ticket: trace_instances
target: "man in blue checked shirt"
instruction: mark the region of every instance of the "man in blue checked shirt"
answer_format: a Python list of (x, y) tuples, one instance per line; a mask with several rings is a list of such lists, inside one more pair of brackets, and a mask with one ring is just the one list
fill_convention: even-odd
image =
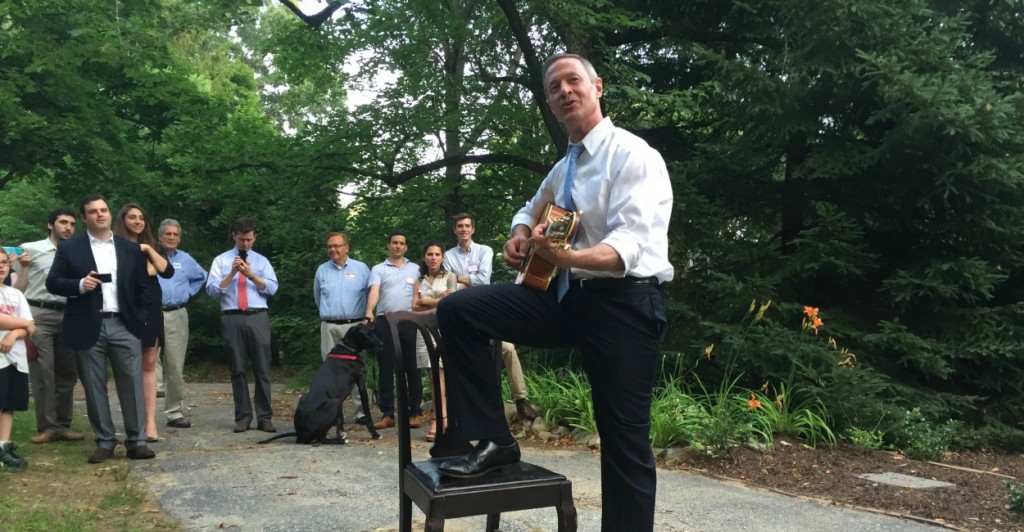
[(169, 278), (158, 277), (162, 291), (162, 302), (164, 325), (164, 344), (160, 349), (157, 372), (158, 382), (163, 383), (166, 376), (166, 387), (164, 408), (168, 426), (175, 428), (190, 428), (192, 423), (183, 414), (183, 400), (184, 384), (182, 372), (187, 350), (189, 335), (189, 323), (186, 305), (204, 286), (207, 273), (190, 254), (178, 249), (181, 236), (181, 225), (176, 219), (165, 219), (160, 224), (158, 232), (160, 241), (169, 262), (175, 270), (175, 275)]
[[(366, 264), (349, 256), (349, 237), (344, 233), (332, 232), (327, 237), (326, 243), (329, 260), (319, 266), (315, 275), (313, 287), (313, 296), (322, 321), (320, 327), (320, 347), (322, 360), (326, 360), (327, 356), (331, 349), (341, 341), (347, 331), (357, 324), (370, 322), (365, 316), (369, 286), (370, 270)], [(360, 423), (365, 416), (362, 412), (358, 390), (353, 390), (352, 396), (355, 422)]]

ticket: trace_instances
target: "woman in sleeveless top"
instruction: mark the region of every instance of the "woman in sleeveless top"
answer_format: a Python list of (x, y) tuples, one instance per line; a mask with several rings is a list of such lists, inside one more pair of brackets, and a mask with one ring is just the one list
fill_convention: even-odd
[[(421, 276), (414, 285), (413, 296), (413, 311), (420, 311), (435, 310), (439, 300), (458, 289), (457, 274), (445, 271), (443, 265), (443, 247), (441, 243), (436, 241), (428, 241), (424, 247), (420, 271)], [(434, 406), (435, 422), (431, 424), (425, 439), (429, 442), (435, 440), (437, 423), (441, 422), (446, 427), (446, 419), (437, 420), (437, 415), (441, 411), (437, 406), (444, 403), (445, 397), (444, 374), (443, 368), (439, 368), (439, 374), (441, 394), (441, 398), (434, 398)], [(431, 379), (431, 391), (433, 391), (433, 384)], [(428, 377), (433, 375), (428, 370)]]
[(113, 231), (117, 235), (139, 244), (147, 260), (147, 268), (150, 278), (150, 306), (147, 318), (147, 326), (141, 339), (142, 351), (142, 376), (145, 413), (145, 432), (149, 441), (154, 442), (159, 440), (155, 415), (156, 407), (156, 362), (159, 348), (163, 343), (164, 335), (162, 305), (162, 291), (156, 275), (166, 278), (173, 277), (174, 269), (164, 255), (163, 249), (155, 242), (145, 211), (137, 204), (129, 203), (122, 208), (115, 219)]

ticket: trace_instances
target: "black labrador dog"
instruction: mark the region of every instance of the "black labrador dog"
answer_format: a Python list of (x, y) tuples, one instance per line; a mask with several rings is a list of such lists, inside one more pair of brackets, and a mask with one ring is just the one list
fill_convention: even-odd
[[(379, 353), (383, 345), (368, 325), (360, 324), (349, 329), (340, 343), (332, 349), (311, 383), (309, 392), (301, 397), (297, 405), (294, 417), (295, 432), (286, 433), (258, 442), (262, 444), (294, 435), (298, 444), (344, 444), (348, 441), (342, 431), (344, 422), (343, 403), (354, 387), (358, 387), (365, 419), (371, 421), (370, 403), (366, 386), (365, 363), (367, 355)], [(380, 435), (370, 421), (367, 425), (373, 439), (380, 439)], [(328, 439), (327, 434), (332, 427), (336, 427), (336, 436)]]

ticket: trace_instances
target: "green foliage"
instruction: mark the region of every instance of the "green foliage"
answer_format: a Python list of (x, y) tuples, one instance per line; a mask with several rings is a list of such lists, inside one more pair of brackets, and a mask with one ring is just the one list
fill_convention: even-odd
[(755, 423), (756, 418), (751, 414), (749, 406), (742, 395), (738, 394), (737, 377), (727, 381), (723, 381), (716, 390), (709, 391), (698, 377), (697, 382), (700, 392), (694, 395), (699, 408), (694, 437), (690, 444), (699, 449), (708, 449), (715, 452), (727, 452), (737, 445), (759, 441), (770, 448), (772, 441), (772, 433)]
[(652, 399), (650, 439), (653, 447), (664, 448), (683, 445), (693, 445), (699, 448), (704, 448), (698, 437), (700, 428), (709, 424), (708, 414), (696, 399), (685, 393), (677, 379), (670, 379), (654, 390)]
[(817, 398), (808, 398), (802, 389), (796, 388), (780, 383), (778, 390), (773, 390), (774, 400), (764, 393), (751, 394), (761, 405), (752, 412), (765, 433), (791, 436), (803, 439), (813, 448), (820, 442), (832, 447), (836, 440), (829, 423), (829, 416), (822, 401)]
[(942, 461), (954, 437), (961, 428), (963, 424), (954, 420), (949, 420), (942, 424), (929, 422), (923, 415), (920, 408), (916, 407), (906, 412), (904, 417), (894, 430), (892, 434), (896, 445), (908, 458), (919, 460)]
[(1024, 483), (1016, 483), (1006, 479), (1005, 484), (1009, 492), (1009, 498), (1010, 508), (1018, 512), (1024, 512)]
[(549, 369), (541, 373), (524, 375), (531, 394), (531, 402), (538, 407), (547, 423), (552, 426), (566, 425), (597, 434), (597, 427), (594, 415), (589, 382), (584, 374), (565, 370), (555, 370)]
[[(358, 9), (351, 3), (317, 30), (309, 29), (278, 4), (259, 1), (110, 4), (91, 0), (5, 3), (0, 20), (0, 227), (8, 244), (40, 238), (47, 210), (72, 205), (86, 192), (106, 193), (115, 209), (127, 201), (140, 201), (155, 220), (174, 216), (184, 225), (183, 247), (204, 264), (229, 246), (227, 227), (236, 216), (254, 216), (259, 226), (257, 247), (277, 268), (281, 289), (270, 303), (281, 362), (300, 366), (317, 360), (309, 279), (323, 256), (321, 237), (331, 229), (351, 233), (354, 256), (373, 265), (384, 257), (384, 236), (394, 228), (409, 230), (413, 260), (426, 238), (451, 241), (448, 216), (462, 210), (477, 215), (477, 240), (496, 249), (495, 283), (512, 279), (499, 257), (511, 214), (528, 198), (566, 143), (537, 94), (538, 62), (553, 51), (579, 52), (592, 58), (604, 80), (603, 107), (616, 124), (636, 132), (664, 155), (673, 179), (675, 210), (670, 231), (676, 279), (662, 290), (671, 316), (665, 351), (683, 356), (713, 343), (733, 354), (693, 366), (705, 382), (729, 383), (726, 367), (743, 367), (739, 388), (788, 379), (811, 401), (820, 400), (837, 426), (859, 426), (917, 405), (927, 418), (971, 421), (974, 446), (1016, 444), (1010, 432), (985, 427), (1020, 427), (1024, 417), (1023, 289), (1024, 264), (1024, 95), (1021, 39), (1014, 2), (974, 3), (779, 0), (775, 2), (549, 2), (534, 0), (513, 3), (524, 26), (516, 28), (498, 3), (383, 0)], [(190, 308), (193, 324), (192, 358), (221, 356), (217, 305), (202, 295)], [(821, 338), (796, 330), (794, 317), (803, 304), (818, 305), (828, 314)], [(758, 324), (736, 324), (751, 297), (776, 303)], [(826, 340), (826, 336), (857, 355), (853, 370)], [(376, 91), (357, 102), (353, 88)], [(492, 158), (470, 163), (463, 156)]]
[(859, 449), (872, 450), (877, 450), (885, 448), (884, 433), (876, 429), (863, 429), (851, 426), (847, 428), (843, 434), (843, 438)]

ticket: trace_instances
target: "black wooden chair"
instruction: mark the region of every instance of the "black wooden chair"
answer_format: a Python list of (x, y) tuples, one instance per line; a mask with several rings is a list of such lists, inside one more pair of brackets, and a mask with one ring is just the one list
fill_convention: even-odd
[[(572, 497), (572, 483), (564, 476), (526, 462), (472, 479), (457, 479), (441, 475), (437, 467), (448, 458), (468, 453), (473, 448), (469, 443), (457, 441), (454, 430), (443, 431), (442, 421), (447, 413), (440, 398), (439, 361), (444, 350), (439, 332), (435, 312), (398, 311), (386, 314), (395, 348), (396, 368), (404, 367), (402, 357), (415, 355), (402, 353), (398, 333), (400, 324), (407, 322), (415, 325), (424, 338), (430, 358), (433, 375), (434, 421), (436, 425), (436, 440), (428, 460), (412, 462), (408, 408), (409, 392), (404, 378), (397, 378), (396, 408), (400, 469), (400, 532), (412, 532), (412, 502), (426, 515), (425, 531), (442, 531), (446, 519), (487, 514), (486, 531), (491, 532), (499, 530), (500, 513), (553, 506), (557, 511), (558, 531), (573, 532), (577, 527), (577, 516)], [(457, 420), (451, 419), (448, 426), (455, 427)], [(449, 394), (459, 392), (448, 386)]]

